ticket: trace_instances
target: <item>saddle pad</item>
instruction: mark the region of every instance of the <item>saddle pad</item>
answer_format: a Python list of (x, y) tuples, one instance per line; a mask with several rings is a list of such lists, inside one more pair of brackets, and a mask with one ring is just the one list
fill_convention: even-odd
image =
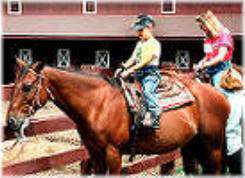
[(166, 111), (171, 109), (175, 109), (184, 105), (190, 103), (194, 101), (194, 98), (190, 91), (180, 82), (176, 80), (175, 79), (175, 83), (174, 83), (171, 91), (177, 90), (176, 91), (176, 93), (168, 96), (164, 91), (159, 91), (158, 95), (159, 99), (159, 103), (162, 109), (162, 111)]
[[(193, 96), (187, 87), (186, 87), (179, 81), (177, 79), (173, 80), (169, 77), (165, 76), (160, 84), (158, 90), (157, 88), (157, 93), (159, 100), (159, 104), (161, 107), (162, 111), (166, 111), (171, 109), (175, 109), (180, 107), (186, 104), (188, 104), (194, 101), (194, 97)], [(131, 107), (136, 107), (140, 102), (139, 103), (140, 98), (139, 93), (142, 93), (141, 88), (139, 85), (135, 84), (131, 84), (127, 83), (127, 87), (132, 99), (136, 105), (135, 105)]]

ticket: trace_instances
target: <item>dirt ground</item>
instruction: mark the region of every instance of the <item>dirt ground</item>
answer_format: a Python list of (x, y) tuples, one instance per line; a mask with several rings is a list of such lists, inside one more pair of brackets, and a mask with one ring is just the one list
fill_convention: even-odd
[[(12, 140), (4, 141), (2, 145), (3, 149), (3, 158), (2, 162), (4, 166), (41, 157), (59, 153), (73, 149), (80, 148), (80, 139), (76, 130), (68, 130), (70, 131), (55, 132), (55, 133), (39, 135), (38, 136), (30, 137), (24, 145), (25, 146), (17, 145), (12, 149), (7, 149), (15, 142)], [(49, 170), (36, 173), (35, 176), (45, 176), (68, 175), (79, 175), (80, 173), (79, 166), (79, 162), (77, 162), (72, 164), (58, 167)], [(34, 115), (34, 118), (47, 117), (63, 114), (53, 103), (49, 102), (40, 110)], [(144, 171), (138, 175), (142, 176), (146, 176), (148, 175), (157, 176), (159, 172), (159, 165), (157, 167)], [(175, 175), (183, 175), (181, 159), (177, 159), (176, 162)], [(2, 104), (3, 118), (1, 119), (5, 120), (5, 116), (8, 106), (8, 102), (4, 102)], [(128, 165), (128, 156), (124, 154), (123, 158), (123, 166)], [(145, 158), (145, 155), (137, 155), (135, 160), (138, 161)]]

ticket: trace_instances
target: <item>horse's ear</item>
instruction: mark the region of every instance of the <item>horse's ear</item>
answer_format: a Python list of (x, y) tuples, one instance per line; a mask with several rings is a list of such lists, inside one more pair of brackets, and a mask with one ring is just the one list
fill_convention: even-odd
[(31, 65), (31, 69), (35, 70), (34, 71), (38, 73), (39, 72), (43, 69), (44, 66), (44, 62), (40, 61), (36, 62), (35, 63)]
[(19, 69), (21, 69), (25, 67), (27, 65), (25, 61), (21, 60), (20, 58), (16, 58), (16, 62)]
[(27, 65), (25, 61), (17, 57), (16, 58), (15, 73), (15, 78), (18, 79), (23, 70)]

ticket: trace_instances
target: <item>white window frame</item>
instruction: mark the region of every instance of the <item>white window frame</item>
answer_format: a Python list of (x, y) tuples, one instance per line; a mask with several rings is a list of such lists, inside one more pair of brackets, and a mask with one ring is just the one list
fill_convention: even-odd
[(175, 59), (175, 63), (178, 69), (190, 69), (190, 62), (191, 64), (190, 55), (190, 51), (188, 50), (178, 50), (176, 53)]
[[(83, 14), (97, 14), (97, 0), (83, 0), (83, 5), (82, 6), (83, 10)], [(95, 10), (93, 12), (89, 11), (86, 10), (86, 6), (87, 2), (89, 2), (90, 1), (94, 2), (95, 6)]]
[[(20, 49), (19, 50), (19, 58), (23, 60), (29, 64), (32, 64), (33, 62), (33, 52), (31, 48), (22, 48)], [(27, 60), (24, 56), (24, 52), (25, 53), (29, 54), (28, 58)]]
[(172, 2), (172, 9), (174, 10), (170, 11), (164, 11), (163, 6), (165, 0), (161, 0), (161, 13), (164, 14), (175, 14), (176, 12), (176, 0), (171, 0)]
[[(22, 4), (21, 0), (8, 0), (7, 3), (7, 10), (8, 14), (13, 15), (21, 15), (22, 13)], [(11, 3), (14, 3), (12, 2), (17, 2), (19, 7), (19, 11), (11, 11)]]
[[(56, 58), (57, 62), (56, 66), (59, 68), (69, 68), (71, 65), (71, 50), (68, 48), (60, 48), (58, 49), (57, 50), (57, 57)], [(62, 51), (66, 51), (68, 59), (66, 62), (67, 62), (66, 65), (67, 66), (62, 66), (61, 64), (63, 61), (59, 59), (60, 55), (62, 55)]]
[[(106, 49), (99, 49), (101, 50), (96, 50), (95, 53), (95, 66), (100, 67), (106, 68), (110, 68), (110, 51)], [(106, 66), (102, 66), (101, 63), (102, 62), (106, 64)], [(104, 54), (103, 58), (100, 58), (102, 53), (103, 54)], [(103, 61), (100, 60), (102, 59)]]

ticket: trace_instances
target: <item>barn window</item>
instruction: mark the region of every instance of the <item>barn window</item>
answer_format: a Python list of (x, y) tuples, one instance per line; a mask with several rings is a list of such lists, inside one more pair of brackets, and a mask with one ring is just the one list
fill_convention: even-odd
[(176, 0), (161, 0), (161, 13), (166, 14), (168, 14), (175, 13), (176, 9)]
[(97, 0), (83, 0), (83, 13), (86, 14), (96, 14), (97, 12)]
[(26, 63), (31, 64), (33, 63), (32, 50), (33, 49), (19, 49), (19, 58), (26, 62)]
[(185, 50), (181, 50), (177, 51), (175, 59), (175, 62), (178, 69), (189, 69), (190, 67), (190, 56), (189, 51)]
[(70, 67), (70, 50), (68, 49), (58, 49), (57, 54), (57, 67), (60, 68), (64, 69)]
[(7, 5), (8, 14), (15, 15), (20, 15), (22, 12), (22, 5), (21, 0), (8, 0)]
[(99, 50), (95, 51), (95, 65), (99, 67), (108, 68), (110, 67), (110, 52), (107, 50)]

